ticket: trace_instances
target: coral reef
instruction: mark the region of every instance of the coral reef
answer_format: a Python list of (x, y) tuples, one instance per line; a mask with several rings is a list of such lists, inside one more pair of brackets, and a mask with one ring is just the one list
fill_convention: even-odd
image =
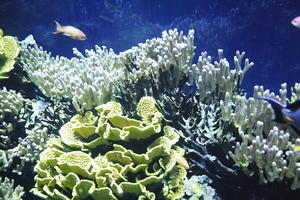
[(183, 155), (184, 151), (179, 147), (175, 145), (178, 140), (178, 136), (175, 129), (168, 126), (161, 127), (161, 121), (163, 117), (155, 106), (155, 100), (150, 97), (144, 97), (139, 102), (137, 106), (137, 112), (143, 121), (128, 118), (122, 115), (122, 110), (121, 105), (115, 102), (110, 102), (95, 108), (99, 112), (96, 116), (90, 111), (86, 112), (84, 116), (77, 114), (67, 123), (60, 130), (60, 138), (54, 138), (49, 141), (49, 147), (41, 153), (39, 161), (34, 169), (37, 174), (35, 178), (36, 184), (32, 192), (43, 199), (84, 199), (89, 197), (95, 199), (156, 199), (160, 195), (167, 199), (179, 199), (183, 194), (186, 171), (182, 166), (176, 164), (176, 155)]
[[(257, 98), (268, 97), (276, 99), (284, 104), (300, 99), (300, 84), (296, 84), (291, 90), (291, 98), (287, 97), (286, 83), (282, 87), (278, 96), (262, 87), (255, 86), (253, 98), (242, 92), (241, 85), (247, 72), (253, 65), (245, 56), (244, 52), (237, 51), (233, 59), (233, 68), (223, 55), (223, 50), (218, 49), (218, 57), (215, 61), (206, 51), (201, 53), (196, 64), (193, 64), (194, 56), (194, 31), (190, 30), (186, 36), (175, 29), (162, 32), (162, 37), (149, 40), (117, 55), (109, 48), (96, 46), (94, 50), (86, 50), (85, 55), (74, 49), (75, 58), (54, 57), (37, 45), (32, 36), (27, 37), (21, 44), (22, 48), (20, 62), (23, 68), (28, 74), (29, 79), (37, 85), (47, 99), (32, 101), (26, 104), (31, 112), (23, 112), (25, 138), (21, 138), (10, 147), (1, 151), (1, 166), (3, 171), (13, 166), (12, 161), (19, 160), (18, 164), (13, 167), (15, 172), (21, 172), (25, 162), (35, 163), (39, 155), (39, 160), (34, 169), (36, 173), (33, 194), (43, 199), (191, 199), (199, 198), (206, 199), (223, 198), (227, 189), (243, 190), (237, 177), (245, 177), (242, 172), (252, 176), (260, 177), (260, 183), (281, 182), (288, 182), (293, 190), (300, 188), (299, 173), (299, 151), (300, 141), (289, 126), (272, 121), (273, 112), (269, 104)], [(4, 112), (5, 120), (20, 114), (18, 110), (23, 109), (17, 102), (11, 104), (4, 100), (5, 106), (10, 108)], [(189, 164), (189, 174), (177, 159), (185, 154)], [(11, 130), (11, 125), (2, 122), (1, 129), (4, 134)], [(206, 176), (203, 180), (199, 178), (200, 173)], [(59, 132), (59, 137), (51, 137)], [(191, 177), (190, 181), (186, 182), (186, 177)]]
[[(280, 129), (276, 129), (275, 124), (272, 120), (272, 111), (268, 103), (252, 98), (247, 98), (240, 88), (246, 72), (254, 65), (246, 58), (243, 65), (245, 53), (237, 51), (234, 60), (234, 69), (230, 68), (229, 62), (223, 56), (223, 50), (218, 50), (219, 60), (213, 62), (211, 57), (204, 51), (200, 56), (197, 64), (191, 64), (190, 60), (193, 56), (191, 43), (188, 39), (188, 50), (190, 57), (184, 56), (185, 66), (179, 77), (176, 69), (180, 67), (182, 62), (174, 62), (167, 72), (164, 67), (168, 62), (159, 65), (153, 64), (143, 65), (143, 63), (149, 63), (148, 56), (141, 57), (137, 52), (130, 56), (123, 62), (128, 64), (127, 68), (134, 70), (133, 74), (139, 74), (140, 66), (149, 66), (152, 70), (146, 70), (146, 75), (135, 76), (135, 81), (127, 80), (125, 87), (121, 84), (119, 92), (116, 96), (118, 101), (124, 105), (129, 102), (134, 105), (138, 96), (147, 94), (156, 97), (158, 106), (169, 124), (179, 130), (183, 147), (188, 153), (189, 161), (197, 165), (201, 172), (207, 175), (214, 180), (220, 180), (225, 174), (232, 177), (238, 175), (233, 162), (228, 159), (226, 155), (230, 154), (234, 160), (236, 164), (242, 164), (243, 168), (252, 162), (256, 164), (261, 178), (261, 183), (271, 182), (275, 180), (282, 180), (284, 176), (293, 179), (292, 189), (298, 188), (297, 162), (298, 151), (294, 150), (298, 144), (293, 135), (287, 135), (284, 131), (294, 132), (281, 125), (277, 125)], [(286, 96), (286, 85), (280, 91), (280, 98), (266, 91), (264, 95), (257, 95), (263, 89), (256, 86), (254, 96), (258, 97), (262, 96), (275, 98), (283, 103), (289, 102), (299, 98), (299, 86), (297, 83), (293, 89), (290, 101)], [(152, 50), (152, 59), (160, 56), (155, 54), (161, 49), (168, 49), (168, 45), (159, 48), (146, 43), (144, 48)], [(242, 138), (243, 144), (235, 145), (232, 141)], [(232, 145), (235, 149), (236, 156), (229, 152), (233, 151)], [(273, 158), (276, 153), (284, 157)], [(177, 35), (176, 30), (168, 35)], [(190, 81), (188, 85), (183, 84), (186, 80)], [(273, 152), (264, 156), (266, 151)], [(192, 35), (183, 38), (193, 38)], [(257, 154), (264, 157), (253, 156)], [(133, 115), (131, 111), (127, 115)], [(252, 140), (256, 145), (252, 146)], [(164, 45), (169, 43), (160, 42)], [(167, 51), (174, 55), (171, 50)], [(258, 124), (262, 121), (263, 126)], [(175, 56), (168, 56), (175, 59)], [(155, 43), (156, 39), (151, 41)], [(136, 61), (139, 56), (139, 62)], [(182, 90), (176, 88), (184, 88)]]
[(3, 36), (3, 32), (0, 28), (0, 80), (9, 78), (9, 77), (7, 73), (11, 71), (14, 67), (15, 62), (15, 58), (18, 56), (20, 49), (20, 48), (15, 38), (11, 36)]

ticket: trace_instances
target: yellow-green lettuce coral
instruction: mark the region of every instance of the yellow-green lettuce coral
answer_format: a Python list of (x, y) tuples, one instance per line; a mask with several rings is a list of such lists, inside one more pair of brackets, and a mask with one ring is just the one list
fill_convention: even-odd
[(0, 28), (0, 80), (3, 79), (7, 79), (8, 77), (7, 73), (11, 71), (14, 67), (15, 61), (15, 59), (18, 55), (20, 51), (20, 48), (15, 38), (11, 36), (3, 36), (3, 32)]
[(44, 199), (49, 199), (78, 200), (83, 199), (106, 200), (131, 199), (145, 200), (166, 199), (179, 199), (183, 194), (185, 185), (186, 171), (183, 167), (176, 164), (176, 154), (182, 155), (184, 150), (175, 145), (179, 138), (175, 129), (168, 126), (161, 128), (162, 124), (161, 121), (163, 117), (155, 106), (155, 100), (150, 97), (143, 97), (137, 106), (138, 114), (142, 119), (142, 121), (128, 118), (122, 115), (122, 109), (120, 104), (112, 102), (96, 107), (97, 115), (94, 115), (91, 111), (86, 112), (84, 116), (76, 115), (60, 129), (60, 138), (50, 139), (49, 146), (45, 151), (41, 153), (40, 158), (34, 169), (37, 174), (35, 177), (36, 185), (31, 191), (36, 195)]

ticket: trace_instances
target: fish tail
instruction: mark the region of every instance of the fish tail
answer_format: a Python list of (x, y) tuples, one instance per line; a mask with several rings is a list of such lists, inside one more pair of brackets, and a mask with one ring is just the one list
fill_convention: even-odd
[(62, 29), (61, 31), (62, 27), (62, 25), (60, 25), (57, 21), (53, 20), (53, 21), (56, 25), (56, 31), (51, 33), (53, 34), (57, 34), (62, 33)]

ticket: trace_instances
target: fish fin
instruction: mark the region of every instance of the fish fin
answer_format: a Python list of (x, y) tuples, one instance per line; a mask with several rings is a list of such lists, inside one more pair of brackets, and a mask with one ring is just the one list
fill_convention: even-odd
[(290, 111), (294, 111), (300, 108), (300, 100), (296, 100), (296, 101), (292, 103), (287, 105), (286, 108), (292, 110)]
[(286, 120), (290, 122), (294, 122), (295, 121), (291, 118), (287, 116), (284, 116)]
[(273, 120), (278, 123), (285, 123), (284, 118), (285, 117), (282, 112), (282, 109), (285, 108), (283, 104), (282, 104), (278, 101), (274, 99), (265, 97), (256, 97), (256, 99), (263, 100), (267, 101), (271, 106), (274, 112), (274, 116), (275, 115)]
[(57, 34), (62, 33), (61, 28), (62, 30), (62, 25), (60, 25), (57, 21), (53, 20), (53, 21), (56, 25), (56, 31), (51, 33), (53, 34)]

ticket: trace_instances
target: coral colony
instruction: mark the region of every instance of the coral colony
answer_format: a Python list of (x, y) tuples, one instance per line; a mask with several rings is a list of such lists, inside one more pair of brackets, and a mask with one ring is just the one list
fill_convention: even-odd
[[(287, 86), (283, 83), (278, 95), (255, 85), (253, 97), (248, 97), (242, 92), (241, 85), (246, 73), (254, 65), (245, 56), (244, 52), (236, 51), (233, 68), (223, 56), (223, 50), (218, 50), (218, 59), (214, 61), (206, 52), (202, 53), (194, 64), (194, 31), (190, 30), (186, 36), (175, 29), (162, 32), (162, 37), (149, 40), (119, 54), (115, 54), (113, 50), (97, 46), (92, 50), (86, 50), (84, 55), (74, 48), (74, 58), (54, 57), (37, 45), (33, 37), (29, 36), (17, 45), (13, 37), (0, 35), (0, 78), (8, 78), (7, 72), (11, 70), (18, 54), (17, 61), (18, 65), (27, 75), (29, 80), (35, 84), (48, 100), (28, 100), (15, 91), (4, 88), (0, 91), (0, 148), (0, 170), (3, 172), (32, 174), (34, 185), (25, 191), (43, 199), (91, 199), (98, 200), (137, 199), (141, 200), (170, 199), (220, 199), (217, 188), (212, 188), (211, 182), (218, 181), (225, 184), (224, 175), (233, 177), (239, 175), (238, 168), (247, 175), (260, 177), (260, 185), (275, 181), (288, 183), (291, 190), (300, 189), (300, 140), (290, 126), (272, 121), (274, 113), (269, 103), (260, 98), (272, 98), (285, 105), (300, 98), (300, 86), (297, 82), (291, 89), (291, 96), (287, 97)], [(2, 199), (21, 199), (25, 192), (22, 185), (16, 186), (12, 178), (2, 177), (0, 193)]]

